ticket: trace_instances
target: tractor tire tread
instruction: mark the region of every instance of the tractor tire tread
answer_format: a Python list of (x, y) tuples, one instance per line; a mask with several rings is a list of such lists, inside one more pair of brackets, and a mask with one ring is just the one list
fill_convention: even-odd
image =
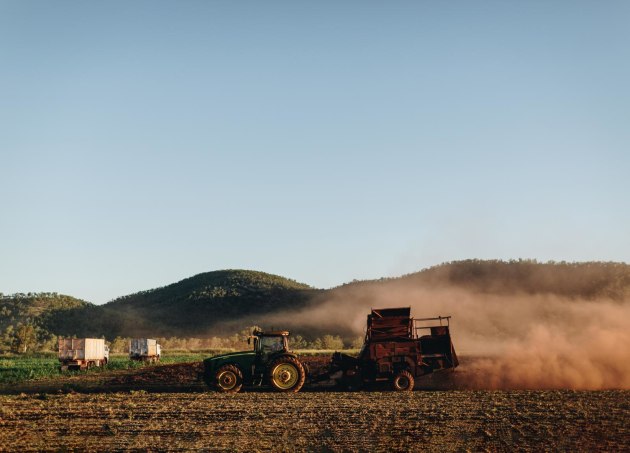
[[(395, 391), (412, 391), (414, 387), (414, 377), (409, 371), (405, 370), (401, 370), (396, 374), (392, 380), (392, 389)], [(401, 386), (401, 384), (398, 380), (403, 378), (403, 382), (407, 382), (407, 386)]]
[[(289, 356), (281, 356), (271, 362), (268, 368), (267, 373), (268, 380), (274, 390), (280, 392), (284, 392), (288, 393), (291, 392), (295, 393), (299, 391), (303, 386), (305, 382), (306, 377), (306, 373), (303, 365), (297, 358)], [(288, 389), (279, 388), (274, 384), (273, 375), (273, 371), (276, 366), (284, 363), (288, 363), (294, 365), (298, 372), (298, 380), (294, 386)]]
[[(243, 385), (243, 376), (242, 372), (238, 366), (234, 365), (223, 365), (218, 369), (214, 375), (214, 386), (217, 391), (223, 393), (236, 393), (240, 391)], [(226, 371), (230, 371), (234, 373), (237, 378), (237, 382), (234, 388), (228, 389), (222, 388), (218, 383), (218, 377), (220, 373)]]

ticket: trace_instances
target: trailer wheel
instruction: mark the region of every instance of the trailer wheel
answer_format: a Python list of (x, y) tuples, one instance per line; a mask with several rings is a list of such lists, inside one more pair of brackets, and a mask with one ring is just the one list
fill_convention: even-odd
[(269, 381), (274, 390), (282, 392), (298, 392), (304, 384), (306, 375), (304, 368), (300, 362), (300, 361), (293, 357), (287, 356), (283, 356), (272, 362), (268, 369), (268, 375)]
[(243, 376), (241, 371), (237, 366), (231, 365), (224, 365), (218, 369), (215, 375), (215, 387), (217, 391), (227, 393), (234, 393), (239, 392), (242, 387), (243, 381)]
[(403, 370), (394, 376), (392, 383), (392, 389), (395, 391), (412, 391), (414, 387), (414, 379), (411, 373), (407, 370)]

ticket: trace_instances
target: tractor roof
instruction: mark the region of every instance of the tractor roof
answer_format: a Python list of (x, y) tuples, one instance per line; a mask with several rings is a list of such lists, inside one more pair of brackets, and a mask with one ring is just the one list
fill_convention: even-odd
[(288, 336), (290, 335), (289, 331), (255, 331), (252, 335), (259, 336)]

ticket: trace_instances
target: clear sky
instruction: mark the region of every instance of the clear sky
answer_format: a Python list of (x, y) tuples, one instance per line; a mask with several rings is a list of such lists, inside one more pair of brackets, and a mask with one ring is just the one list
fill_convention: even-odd
[(100, 303), (125, 294), (168, 284), (201, 272), (230, 268), (246, 268), (278, 274), (319, 287), (335, 286), (352, 280), (396, 276), (450, 260), (472, 258), (629, 261), (630, 248), (630, 1), (595, 1), (192, 1), (48, 2), (0, 0), (0, 292), (56, 291)]

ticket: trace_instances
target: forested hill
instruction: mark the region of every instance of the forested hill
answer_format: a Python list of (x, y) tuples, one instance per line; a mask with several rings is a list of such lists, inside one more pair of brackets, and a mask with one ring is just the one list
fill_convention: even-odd
[(415, 286), (432, 287), (456, 287), (476, 292), (494, 294), (551, 294), (569, 298), (594, 299), (606, 298), (619, 301), (630, 298), (630, 265), (625, 263), (605, 262), (551, 262), (541, 263), (534, 260), (514, 260), (510, 261), (490, 260), (465, 260), (441, 264), (415, 273), (396, 278), (350, 283), (362, 285), (382, 284), (386, 282), (401, 282)]
[(211, 335), (226, 335), (242, 329), (242, 322), (252, 326), (261, 315), (291, 308), (298, 309), (306, 305), (321, 291), (289, 279), (261, 272), (240, 270), (224, 270), (200, 274), (166, 286), (121, 297), (104, 305), (96, 305), (67, 296), (46, 293), (5, 295), (1, 297), (0, 312), (3, 322), (0, 326), (0, 351), (10, 349), (18, 329), (25, 333), (25, 326), (29, 326), (28, 338), (36, 338), (38, 342), (45, 342), (56, 335), (86, 337), (105, 337), (111, 340), (117, 336), (178, 337), (205, 337)]
[(164, 336), (206, 336), (212, 331), (221, 334), (231, 334), (236, 324), (240, 325), (239, 320), (254, 322), (258, 315), (283, 310), (290, 308), (295, 309), (305, 306), (313, 297), (321, 291), (304, 284), (279, 276), (256, 271), (238, 270), (223, 270), (200, 274), (161, 288), (141, 292), (119, 298), (102, 306), (102, 310), (112, 316), (122, 316), (118, 326), (110, 327), (119, 335), (124, 335), (131, 329), (142, 332), (147, 335)]
[(29, 345), (36, 343), (43, 346), (52, 346), (55, 340), (54, 332), (43, 327), (48, 324), (51, 318), (62, 318), (68, 313), (82, 312), (92, 304), (70, 296), (53, 293), (21, 293), (6, 295), (0, 293), (0, 351), (10, 349), (17, 335), (25, 339)]
[(0, 330), (4, 330), (8, 325), (16, 325), (19, 323), (24, 323), (47, 316), (55, 312), (64, 312), (78, 308), (81, 309), (91, 305), (90, 303), (70, 296), (53, 293), (18, 293), (10, 295), (5, 295), (0, 292)]
[(456, 287), (473, 292), (500, 294), (552, 294), (569, 298), (630, 300), (630, 265), (622, 263), (540, 263), (529, 260), (508, 261), (468, 260), (442, 264), (416, 273), (396, 278), (354, 282), (328, 290), (317, 289), (282, 277), (261, 272), (240, 270), (226, 270), (203, 273), (163, 287), (125, 296), (100, 306), (67, 296), (52, 293), (0, 295), (0, 349), (7, 348), (18, 327), (31, 324), (42, 338), (53, 335), (104, 336), (110, 340), (117, 336), (190, 337), (230, 334), (255, 323), (263, 315), (296, 310), (304, 307), (316, 305), (354, 287), (370, 288), (401, 284), (416, 287)]

